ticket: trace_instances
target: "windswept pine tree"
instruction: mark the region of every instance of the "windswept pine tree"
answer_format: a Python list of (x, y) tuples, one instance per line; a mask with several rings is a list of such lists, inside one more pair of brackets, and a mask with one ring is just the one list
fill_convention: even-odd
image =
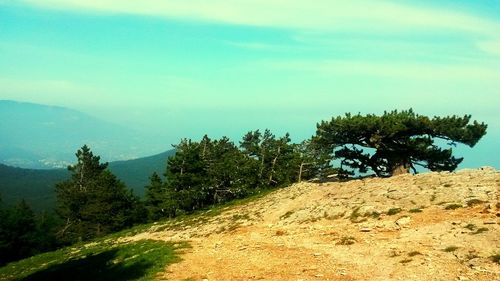
[(56, 185), (57, 201), (57, 213), (64, 221), (64, 226), (59, 233), (62, 238), (69, 241), (84, 240), (99, 236), (128, 227), (139, 221), (145, 221), (146, 215), (137, 197), (133, 195), (131, 191), (107, 169), (107, 163), (100, 163), (100, 156), (94, 156), (89, 147), (85, 145), (76, 152), (77, 164), (67, 167), (72, 174), (70, 179)]
[[(323, 147), (335, 149), (334, 156), (341, 160), (341, 169), (345, 172), (353, 174), (353, 170), (346, 170), (345, 166), (363, 173), (372, 170), (378, 176), (389, 176), (407, 172), (411, 169), (415, 171), (415, 165), (435, 171), (454, 171), (464, 158), (456, 158), (453, 154), (452, 147), (459, 143), (472, 147), (486, 134), (487, 125), (476, 121), (471, 122), (471, 115), (460, 116), (435, 117), (431, 118), (414, 113), (412, 109), (399, 112), (397, 111), (386, 112), (381, 116), (370, 114), (363, 116), (361, 114), (340, 116), (333, 118), (329, 121), (323, 121), (317, 125), (316, 142)], [(438, 139), (448, 143), (448, 148), (443, 148), (437, 143)]]

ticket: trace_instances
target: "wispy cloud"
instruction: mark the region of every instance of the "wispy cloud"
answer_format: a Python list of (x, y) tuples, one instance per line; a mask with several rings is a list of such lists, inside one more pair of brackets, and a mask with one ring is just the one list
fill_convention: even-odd
[(69, 81), (63, 80), (44, 80), (22, 79), (16, 79), (4, 78), (0, 77), (0, 90), (5, 93), (19, 94), (26, 93), (46, 92), (59, 93), (68, 93), (66, 94), (76, 93), (81, 94), (81, 93), (89, 91), (89, 89), (81, 86)]
[(457, 81), (463, 81), (465, 80), (490, 82), (498, 84), (500, 80), (500, 64), (447, 64), (425, 63), (412, 62), (370, 61), (336, 60), (296, 60), (294, 61), (263, 61), (255, 63), (262, 67), (284, 70), (306, 72), (312, 72), (325, 75), (353, 76), (361, 76), (398, 79), (434, 81), (442, 80)]
[(417, 7), (390, 1), (378, 1), (358, 0), (342, 1), (320, 0), (315, 1), (293, 0), (213, 0), (209, 1), (201, 0), (149, 0), (133, 1), (111, 0), (22, 0), (20, 1), (6, 1), (28, 4), (50, 9), (84, 11), (104, 13), (121, 13), (143, 15), (151, 15), (172, 18), (245, 25), (296, 29), (329, 31), (334, 30), (354, 30), (359, 29), (377, 31), (409, 31), (429, 29), (464, 32), (470, 32), (490, 36), (496, 35), (500, 29), (500, 23), (473, 15), (447, 9)]
[[(102, 92), (88, 85), (82, 85), (68, 80), (46, 79), (29, 79), (0, 77), (0, 99), (6, 99), (54, 104), (55, 105), (62, 105), (74, 102), (76, 99), (83, 104), (96, 102), (96, 97), (102, 96)], [(82, 97), (87, 97), (84, 99), (80, 98)]]
[(483, 51), (491, 55), (493, 55), (500, 56), (500, 40), (498, 41), (484, 41), (477, 43), (478, 48)]
[(308, 50), (312, 49), (311, 47), (307, 47), (302, 45), (292, 44), (275, 44), (260, 42), (243, 42), (229, 41), (225, 41), (226, 44), (232, 46), (240, 48), (253, 50), (270, 51), (278, 51), (280, 52), (285, 51), (289, 51)]

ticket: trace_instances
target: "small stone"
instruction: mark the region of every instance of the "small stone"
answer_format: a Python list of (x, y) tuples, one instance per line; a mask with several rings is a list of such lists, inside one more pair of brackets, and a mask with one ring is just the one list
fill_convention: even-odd
[(409, 216), (406, 216), (402, 217), (395, 221), (396, 224), (400, 226), (402, 226), (406, 225), (410, 223), (411, 219)]
[(321, 256), (323, 254), (319, 253), (315, 253), (312, 255), (317, 256)]
[(317, 274), (313, 276), (317, 277), (324, 277), (324, 275), (322, 274)]
[(372, 231), (372, 228), (366, 227), (364, 227), (360, 229), (360, 232), (368, 232)]

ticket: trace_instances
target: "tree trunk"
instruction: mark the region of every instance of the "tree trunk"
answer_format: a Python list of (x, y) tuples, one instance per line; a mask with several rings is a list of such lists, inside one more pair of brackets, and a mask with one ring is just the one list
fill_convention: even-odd
[(269, 184), (272, 184), (273, 180), (273, 175), (275, 172), (275, 166), (277, 162), (278, 157), (280, 156), (281, 148), (282, 147), (278, 147), (278, 150), (276, 155), (272, 162), (270, 174), (269, 179)]
[(392, 167), (391, 176), (393, 176), (410, 173), (410, 169), (411, 165), (406, 161), (398, 161), (400, 162), (396, 162)]
[(300, 165), (299, 173), (298, 178), (298, 183), (300, 183), (302, 181), (302, 177), (303, 167), (305, 163), (302, 162)]

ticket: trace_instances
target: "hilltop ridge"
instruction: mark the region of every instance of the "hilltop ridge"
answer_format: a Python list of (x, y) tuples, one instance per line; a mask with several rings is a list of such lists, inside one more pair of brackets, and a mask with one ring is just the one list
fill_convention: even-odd
[(211, 214), (211, 210), (201, 216), (182, 222), (157, 223), (147, 231), (131, 237), (122, 238), (122, 242), (149, 239), (172, 241), (190, 241), (192, 248), (182, 256), (183, 261), (170, 266), (161, 276), (169, 280), (421, 280), (494, 280), (500, 278), (500, 267), (490, 258), (500, 252), (499, 202), (500, 172), (492, 168), (485, 167), (478, 169), (467, 169), (452, 173), (447, 172), (397, 176), (389, 178), (367, 178), (343, 182), (313, 183), (303, 182), (274, 192), (264, 197), (244, 205), (226, 208), (219, 214)]

